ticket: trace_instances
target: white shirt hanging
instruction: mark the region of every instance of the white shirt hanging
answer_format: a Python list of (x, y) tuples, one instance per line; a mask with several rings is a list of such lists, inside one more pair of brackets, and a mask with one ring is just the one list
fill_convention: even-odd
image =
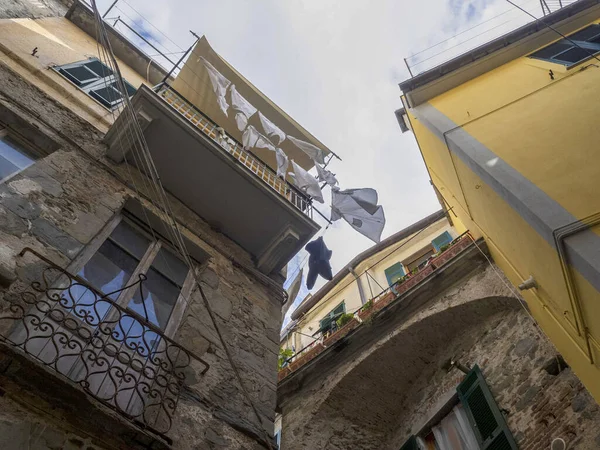
[(286, 137), (285, 133), (272, 122), (268, 119), (260, 112), (258, 114), (265, 136), (269, 138), (274, 145), (279, 145)]
[(226, 116), (228, 115), (228, 109), (229, 105), (226, 100), (225, 96), (226, 96), (227, 89), (231, 82), (225, 77), (207, 60), (203, 57), (200, 58), (206, 68), (213, 87), (213, 90), (217, 98), (217, 101), (221, 109)]
[(235, 118), (236, 124), (239, 131), (244, 131), (246, 128), (248, 123), (248, 119), (257, 112), (257, 109), (240, 94), (238, 93), (236, 88), (234, 84), (232, 84), (229, 89), (231, 100), (231, 105), (236, 113)]
[(245, 149), (249, 149), (254, 147), (260, 135), (254, 127), (250, 125), (247, 127), (242, 136), (242, 144)]
[(324, 152), (319, 148), (314, 145), (302, 140), (293, 137), (288, 135), (287, 138), (297, 147), (305, 153), (312, 159), (316, 162), (320, 164), (325, 164), (324, 157)]
[(333, 173), (320, 166), (319, 164), (315, 164), (319, 180), (326, 183), (331, 186), (335, 186), (338, 182)]
[(315, 200), (321, 203), (325, 203), (324, 202), (323, 196), (318, 182), (315, 177), (314, 177), (301, 167), (292, 160), (291, 161), (292, 165), (295, 177), (294, 177), (296, 186), (310, 196)]
[(278, 176), (285, 179), (289, 164), (289, 160), (287, 156), (284, 151), (280, 148), (276, 148), (277, 173), (277, 177)]
[(353, 189), (342, 191), (333, 187), (332, 192), (331, 221), (335, 221), (342, 218), (348, 222), (352, 228), (377, 243), (380, 242), (382, 232), (385, 225), (385, 217), (382, 205), (376, 205), (377, 199), (377, 194), (375, 190), (369, 188), (361, 189)]

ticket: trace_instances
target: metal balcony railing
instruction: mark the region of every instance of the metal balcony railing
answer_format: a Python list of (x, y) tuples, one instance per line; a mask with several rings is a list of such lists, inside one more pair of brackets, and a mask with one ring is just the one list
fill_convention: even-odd
[(164, 83), (158, 88), (158, 95), (199, 130), (211, 139), (230, 155), (267, 185), (299, 210), (312, 219), (312, 204), (310, 198), (286, 181), (277, 176), (276, 172), (254, 154), (247, 150), (215, 123), (189, 102), (168, 84)]
[(20, 255), (31, 254), (38, 260), (32, 267), (41, 267), (40, 280), (31, 282), (23, 291), (6, 293), (0, 303), (0, 340), (32, 357), (34, 361), (52, 370), (60, 377), (65, 377), (80, 387), (89, 395), (145, 429), (162, 436), (171, 428), (173, 418), (185, 380), (184, 372), (193, 363), (198, 363), (202, 374), (209, 369), (209, 364), (165, 335), (163, 331), (144, 317), (115, 303), (110, 297), (135, 285), (143, 292), (145, 276), (141, 274), (139, 281), (118, 291), (105, 294), (98, 291), (81, 278), (66, 271), (32, 249), (26, 248)]

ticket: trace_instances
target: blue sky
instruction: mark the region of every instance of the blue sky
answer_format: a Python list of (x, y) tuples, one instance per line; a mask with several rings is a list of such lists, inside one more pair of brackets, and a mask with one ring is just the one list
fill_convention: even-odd
[[(260, 89), (330, 148), (342, 157), (343, 161), (334, 161), (330, 167), (344, 188), (372, 187), (378, 191), (380, 203), (384, 205), (387, 221), (383, 239), (440, 208), (429, 182), (428, 176), (413, 135), (400, 132), (393, 111), (401, 106), (398, 83), (410, 77), (403, 59), (408, 57), (417, 73), (508, 31), (530, 19), (503, 0), (422, 0), (415, 2), (392, 0), (367, 1), (363, 0), (230, 0), (208, 1), (186, 0), (119, 0), (118, 7), (108, 15), (136, 22), (145, 36), (152, 36), (169, 52), (179, 52), (194, 41), (188, 30), (205, 35), (214, 48)], [(356, 255), (374, 244), (339, 220), (325, 234), (325, 243), (333, 250), (332, 265), (334, 273)], [(538, 0), (519, 0), (516, 2), (539, 17), (541, 12)], [(113, 0), (97, 0), (100, 9), (103, 13)], [(152, 25), (165, 33), (160, 34)]]

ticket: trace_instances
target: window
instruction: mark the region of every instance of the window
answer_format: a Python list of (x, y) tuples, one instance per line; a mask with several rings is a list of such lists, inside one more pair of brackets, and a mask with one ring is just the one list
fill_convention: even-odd
[(37, 156), (30, 151), (26, 149), (16, 141), (9, 136), (7, 134), (5, 129), (0, 128), (0, 183), (5, 181), (14, 175), (25, 169), (34, 163)]
[[(187, 265), (161, 240), (154, 240), (130, 220), (121, 218), (110, 234), (78, 273), (80, 277), (123, 307), (135, 313), (163, 331), (167, 330), (171, 318), (178, 305), (178, 300), (186, 282), (190, 275)], [(89, 323), (95, 326), (109, 315), (112, 305), (107, 302), (94, 302), (94, 296), (83, 286), (76, 286), (70, 290), (74, 302), (81, 310), (89, 312)], [(147, 346), (148, 355), (160, 338), (147, 327), (126, 314), (122, 316), (119, 325), (125, 335), (132, 337), (128, 344), (138, 343)], [(146, 280), (142, 282), (142, 291), (137, 285), (130, 289), (122, 289), (138, 280), (141, 273), (146, 275)], [(139, 337), (145, 335), (145, 342)]]
[(405, 261), (403, 263), (409, 273), (413, 271), (428, 261), (435, 253), (435, 249), (430, 245), (424, 248), (412, 255)]
[(345, 313), (346, 309), (345, 308), (345, 302), (343, 302), (337, 306), (324, 317), (320, 322), (320, 330), (322, 334), (327, 332), (334, 331), (337, 329), (336, 321), (341, 315)]
[(487, 384), (479, 367), (475, 366), (458, 386), (457, 390), (459, 398), (463, 406), (481, 449), (504, 449), (508, 450), (512, 449), (516, 450), (517, 446), (502, 414)]
[(600, 51), (600, 25), (595, 24), (587, 27), (569, 36), (569, 40), (563, 39), (555, 43), (543, 48), (532, 54), (529, 57), (553, 62), (567, 66), (573, 65), (595, 54)]
[(399, 262), (385, 269), (385, 273), (389, 286), (393, 285), (405, 275), (405, 271), (401, 262)]
[(502, 414), (494, 399), (479, 367), (475, 366), (456, 388), (457, 394), (433, 416), (431, 420), (415, 435), (410, 437), (400, 450), (516, 450), (517, 446)]
[[(117, 106), (124, 99), (120, 91), (113, 71), (97, 59), (93, 58), (88, 60), (55, 67), (55, 70), (62, 75), (104, 106), (111, 109)], [(129, 96), (135, 95), (136, 90), (130, 83), (124, 81), (126, 90)]]
[(448, 231), (446, 231), (434, 239), (431, 242), (434, 248), (438, 253), (442, 247), (451, 243), (453, 239), (452, 238), (452, 237)]

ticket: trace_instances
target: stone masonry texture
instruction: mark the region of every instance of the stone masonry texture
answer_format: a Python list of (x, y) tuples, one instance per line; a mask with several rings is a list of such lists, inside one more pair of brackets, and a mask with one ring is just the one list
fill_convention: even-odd
[(411, 434), (416, 434), (451, 397), (465, 375), (457, 369), (447, 370), (445, 365), (451, 357), (470, 367), (478, 364), (521, 450), (549, 449), (552, 439), (560, 437), (566, 441), (568, 449), (589, 450), (600, 448), (600, 408), (568, 367), (559, 372), (544, 368), (558, 367), (556, 351), (511, 292), (507, 289), (490, 266), (478, 268), (468, 277), (425, 304), (391, 335), (382, 336), (378, 342), (358, 354), (344, 355), (346, 348), (332, 349), (337, 352), (335, 368), (319, 367), (318, 361), (305, 369), (319, 374), (302, 384), (288, 397), (279, 399), (283, 418), (282, 448), (286, 450), (398, 449)]
[[(168, 438), (176, 449), (243, 449), (268, 448), (265, 435), (272, 436), (275, 411), (277, 357), (281, 319), (281, 278), (268, 283), (253, 268), (253, 262), (248, 254), (172, 197), (171, 205), (186, 238), (207, 254), (207, 258), (198, 268), (202, 285), (243, 381), (243, 387), (238, 383), (197, 289), (193, 289), (175, 339), (210, 363), (209, 371), (201, 375), (199, 364), (192, 364), (186, 379), (188, 388), (179, 402)], [(103, 135), (92, 126), (25, 81), (0, 62), (0, 122), (39, 143), (47, 153), (32, 166), (0, 185), (0, 295), (17, 295), (28, 283), (39, 280), (41, 267), (31, 255), (18, 256), (24, 247), (30, 247), (66, 268), (87, 246), (129, 198), (140, 198), (142, 203), (152, 211), (152, 207), (145, 199), (145, 184), (139, 171), (123, 165), (115, 165), (105, 158), (106, 147), (102, 142)], [(7, 450), (24, 448), (20, 442), (31, 442), (31, 449), (113, 448), (102, 441), (108, 436), (98, 436), (92, 423), (87, 429), (73, 430), (51, 418), (57, 415), (52, 411), (32, 409), (18, 403), (17, 393), (7, 390), (0, 364), (0, 411), (0, 440), (0, 447)], [(60, 2), (35, 2), (40, 8), (45, 4), (48, 16), (60, 6)], [(244, 388), (260, 414), (260, 423), (243, 393)], [(0, 332), (8, 333), (7, 325), (0, 321)], [(4, 14), (7, 2), (1, 1), (0, 15)], [(121, 443), (121, 448), (137, 448)], [(0, 309), (7, 307), (0, 302)]]

